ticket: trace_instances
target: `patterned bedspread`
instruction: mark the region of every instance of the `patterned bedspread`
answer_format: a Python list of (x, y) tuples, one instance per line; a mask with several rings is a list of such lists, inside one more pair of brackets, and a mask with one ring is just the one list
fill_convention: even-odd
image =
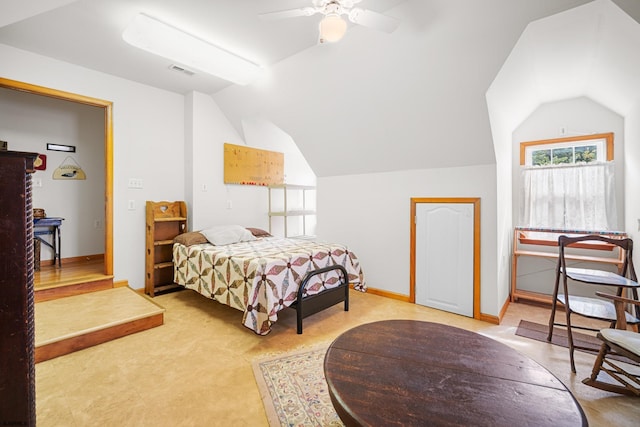
[[(343, 245), (317, 242), (300, 239), (288, 239), (269, 237), (250, 241), (221, 246), (206, 244), (187, 246), (176, 243), (173, 248), (174, 268), (174, 281), (205, 296), (244, 312), (242, 323), (260, 335), (268, 334), (272, 325), (278, 318), (277, 313), (295, 302), (299, 286), (308, 272), (323, 267), (339, 264), (347, 270), (350, 282), (357, 291), (366, 291), (364, 276), (357, 257)], [(335, 270), (312, 277), (304, 295), (312, 295), (339, 285), (339, 275)]]

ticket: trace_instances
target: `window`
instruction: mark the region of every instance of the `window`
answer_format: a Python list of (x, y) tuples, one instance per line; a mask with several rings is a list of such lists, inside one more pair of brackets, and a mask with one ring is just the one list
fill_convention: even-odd
[(615, 230), (617, 225), (613, 155), (613, 133), (520, 143), (520, 162), (522, 166), (522, 181), (523, 195), (521, 209), (521, 221), (522, 226), (571, 230)]
[(587, 136), (565, 138), (559, 139), (525, 142), (521, 143), (520, 164), (530, 166), (540, 166), (566, 164), (574, 164), (609, 161), (613, 160), (613, 133), (599, 134)]

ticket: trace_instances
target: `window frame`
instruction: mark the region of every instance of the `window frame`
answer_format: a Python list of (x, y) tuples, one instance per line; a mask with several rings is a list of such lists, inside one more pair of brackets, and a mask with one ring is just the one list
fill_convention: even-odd
[[(526, 155), (527, 149), (538, 146), (542, 147), (546, 145), (554, 144), (577, 143), (585, 141), (605, 139), (606, 160), (610, 161), (614, 159), (614, 151), (613, 147), (614, 135), (613, 131), (608, 133), (604, 133), (560, 138), (523, 142), (520, 143), (520, 165), (526, 165)], [(557, 165), (548, 165), (552, 167)]]

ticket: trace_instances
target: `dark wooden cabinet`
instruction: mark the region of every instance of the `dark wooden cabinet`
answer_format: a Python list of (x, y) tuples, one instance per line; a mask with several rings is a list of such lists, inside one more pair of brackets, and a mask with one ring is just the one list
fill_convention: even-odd
[(34, 294), (33, 290), (34, 268), (32, 197), (31, 186), (31, 175), (37, 154), (7, 151), (0, 151), (0, 426), (36, 426), (35, 406), (34, 327)]

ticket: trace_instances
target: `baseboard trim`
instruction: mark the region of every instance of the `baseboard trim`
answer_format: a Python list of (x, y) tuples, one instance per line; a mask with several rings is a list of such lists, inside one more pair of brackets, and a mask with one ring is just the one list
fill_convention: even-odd
[(119, 280), (121, 281), (117, 281), (113, 282), (113, 286), (114, 288), (125, 287), (129, 287), (129, 283), (128, 280)]
[[(408, 295), (399, 294), (383, 290), (372, 288), (368, 288), (367, 293), (397, 300), (405, 302), (413, 303)], [(505, 313), (508, 306), (508, 299), (505, 305), (504, 305), (499, 317), (485, 314), (481, 313), (476, 319), (479, 320), (494, 324), (500, 324), (501, 320)]]
[(407, 302), (411, 302), (408, 295), (399, 294), (383, 290), (372, 288), (367, 288), (367, 293), (393, 299), (402, 301)]
[(490, 323), (498, 325), (500, 324), (500, 318), (496, 316), (484, 314), (485, 313), (481, 313), (478, 319), (479, 320)]
[(499, 313), (498, 320), (501, 323), (503, 319), (510, 304), (510, 297), (508, 296), (503, 305), (502, 308)]

